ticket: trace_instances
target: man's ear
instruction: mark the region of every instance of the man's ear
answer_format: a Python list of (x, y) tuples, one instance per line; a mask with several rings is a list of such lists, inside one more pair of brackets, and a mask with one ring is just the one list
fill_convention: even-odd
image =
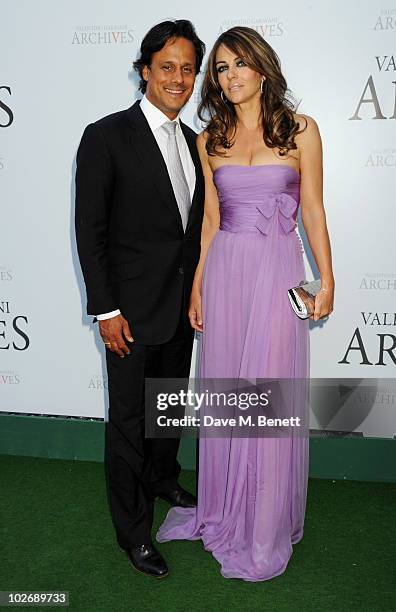
[(142, 70), (142, 76), (145, 81), (148, 81), (150, 70), (149, 66), (145, 65)]

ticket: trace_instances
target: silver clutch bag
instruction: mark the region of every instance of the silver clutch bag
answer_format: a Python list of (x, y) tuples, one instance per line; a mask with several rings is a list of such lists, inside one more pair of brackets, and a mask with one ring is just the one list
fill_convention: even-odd
[(321, 289), (321, 280), (318, 279), (313, 281), (308, 282), (304, 280), (299, 285), (288, 290), (288, 294), (289, 300), (294, 311), (297, 316), (302, 319), (305, 319), (309, 317), (313, 314), (315, 307), (315, 298)]

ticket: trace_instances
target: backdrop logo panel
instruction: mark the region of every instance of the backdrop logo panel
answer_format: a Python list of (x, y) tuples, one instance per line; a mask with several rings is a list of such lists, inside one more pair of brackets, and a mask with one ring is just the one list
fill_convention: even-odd
[(10, 105), (9, 97), (12, 95), (11, 87), (6, 85), (0, 85), (0, 127), (5, 128), (10, 127), (14, 120), (14, 115)]
[(108, 377), (101, 374), (94, 374), (89, 380), (88, 385), (88, 389), (94, 391), (106, 389), (108, 389)]
[(317, 433), (324, 434), (331, 432), (340, 435), (392, 437), (396, 430), (396, 384), (395, 379), (386, 379), (372, 378), (352, 379), (344, 378), (342, 379), (312, 379), (311, 383), (310, 396), (312, 408), (313, 426)]
[(75, 30), (72, 37), (72, 45), (115, 45), (130, 44), (134, 42), (134, 31), (132, 27), (127, 25), (78, 25)]
[(357, 325), (350, 340), (345, 353), (342, 359), (337, 363), (348, 365), (351, 363), (369, 366), (376, 366), (395, 367), (396, 363), (396, 312), (376, 312), (362, 311), (357, 321)]
[(396, 75), (396, 63), (394, 55), (377, 55), (372, 58), (371, 66), (373, 71), (381, 77), (386, 77), (375, 81), (372, 74), (369, 75), (359, 99), (355, 112), (349, 119), (351, 120), (374, 119), (396, 119), (396, 80), (394, 80)]
[(0, 370), (0, 386), (5, 385), (19, 385), (21, 381), (21, 379), (20, 374), (14, 371), (12, 371)]
[(396, 165), (396, 149), (392, 148), (387, 148), (383, 149), (374, 149), (369, 155), (365, 163), (365, 167), (380, 168), (394, 168)]
[(373, 272), (371, 273), (365, 273), (365, 274), (360, 283), (359, 288), (366, 291), (396, 291), (396, 273), (389, 273)]
[(373, 28), (376, 31), (389, 31), (396, 30), (396, 8), (392, 9), (383, 9), (380, 13), (376, 18)]
[(7, 350), (24, 351), (28, 349), (30, 345), (30, 340), (28, 334), (28, 317), (15, 312), (12, 302), (0, 299), (0, 350)]
[(246, 26), (254, 29), (262, 36), (266, 38), (283, 36), (284, 32), (284, 23), (277, 17), (242, 17), (238, 19), (223, 20), (218, 31), (219, 36), (223, 32), (233, 27), (240, 26)]
[(13, 271), (7, 267), (5, 266), (0, 266), (0, 282), (11, 282), (13, 279)]

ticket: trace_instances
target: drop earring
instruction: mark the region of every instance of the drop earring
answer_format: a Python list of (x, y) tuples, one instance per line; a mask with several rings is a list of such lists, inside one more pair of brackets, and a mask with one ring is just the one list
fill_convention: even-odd
[(265, 77), (262, 77), (261, 83), (260, 86), (260, 90), (261, 94), (263, 93), (263, 89), (264, 85)]

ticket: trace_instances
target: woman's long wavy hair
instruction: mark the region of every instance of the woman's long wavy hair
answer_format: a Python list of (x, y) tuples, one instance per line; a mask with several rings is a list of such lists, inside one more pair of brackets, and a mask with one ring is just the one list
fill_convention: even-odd
[(236, 131), (237, 117), (233, 104), (226, 98), (222, 99), (216, 66), (216, 54), (221, 44), (243, 59), (251, 69), (266, 77), (262, 86), (261, 102), (263, 133), (264, 142), (270, 148), (278, 148), (280, 156), (286, 156), (290, 150), (297, 148), (294, 140), (295, 136), (305, 130), (306, 126), (300, 130), (300, 125), (295, 120), (293, 112), (296, 107), (281, 71), (280, 61), (276, 53), (272, 48), (254, 29), (246, 27), (234, 27), (220, 35), (210, 53), (202, 86), (201, 99), (198, 109), (198, 116), (206, 125), (205, 130), (207, 134), (206, 149), (209, 155), (226, 156), (226, 150), (232, 146)]

